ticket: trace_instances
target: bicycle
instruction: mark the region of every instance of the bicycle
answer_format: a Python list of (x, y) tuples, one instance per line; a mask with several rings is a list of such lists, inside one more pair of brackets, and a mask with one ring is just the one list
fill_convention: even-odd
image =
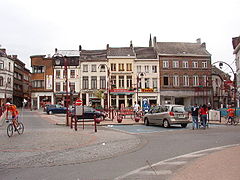
[(24, 126), (22, 122), (18, 122), (18, 119), (16, 119), (16, 120), (18, 124), (17, 126), (13, 123), (12, 119), (11, 119), (7, 127), (7, 133), (8, 137), (11, 137), (13, 134), (14, 130), (17, 131), (19, 135), (23, 134), (24, 130)]
[(239, 119), (235, 117), (228, 117), (227, 120), (226, 125), (232, 125), (236, 126), (239, 122)]

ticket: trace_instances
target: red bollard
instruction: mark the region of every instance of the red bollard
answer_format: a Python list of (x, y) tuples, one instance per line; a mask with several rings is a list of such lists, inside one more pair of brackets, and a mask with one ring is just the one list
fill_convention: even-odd
[(75, 116), (75, 131), (77, 131), (77, 119), (78, 121), (76, 114)]
[(97, 132), (96, 117), (96, 115), (94, 115), (94, 122), (95, 132)]

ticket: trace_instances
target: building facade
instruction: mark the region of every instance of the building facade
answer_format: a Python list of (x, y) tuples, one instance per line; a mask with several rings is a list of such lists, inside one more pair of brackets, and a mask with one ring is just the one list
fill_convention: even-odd
[(236, 69), (236, 80), (237, 96), (237, 106), (238, 108), (240, 104), (239, 99), (240, 95), (239, 97), (240, 91), (240, 36), (232, 38), (232, 42), (233, 48), (234, 49), (233, 54), (235, 55)]
[(158, 54), (159, 60), (160, 94), (161, 104), (171, 103), (172, 104), (181, 104), (187, 106), (191, 105), (195, 103), (200, 104), (204, 104), (211, 103), (212, 91), (212, 79), (211, 75), (212, 71), (211, 66), (211, 55), (206, 49), (206, 44), (201, 42), (199, 38), (196, 43), (170, 42), (157, 42), (154, 36), (154, 46)]
[(7, 102), (13, 102), (13, 80), (14, 66), (14, 62), (11, 56), (7, 56), (6, 49), (0, 49), (0, 105), (2, 105), (6, 103)]
[(37, 109), (44, 106), (44, 104), (49, 103), (53, 104), (55, 103), (54, 99), (53, 86), (53, 61), (51, 57), (45, 57), (45, 55), (36, 55), (29, 58), (31, 58), (32, 76), (31, 75), (32, 87), (31, 100), (32, 108)]

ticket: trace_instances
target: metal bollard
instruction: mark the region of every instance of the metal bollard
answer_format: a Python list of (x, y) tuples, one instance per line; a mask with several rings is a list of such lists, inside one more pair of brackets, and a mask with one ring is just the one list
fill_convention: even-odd
[(94, 115), (94, 122), (95, 132), (97, 132), (96, 117), (96, 115)]

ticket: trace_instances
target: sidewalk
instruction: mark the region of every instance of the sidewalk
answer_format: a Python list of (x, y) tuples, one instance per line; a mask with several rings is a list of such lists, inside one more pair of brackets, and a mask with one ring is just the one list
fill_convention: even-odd
[(240, 178), (240, 173), (239, 169), (240, 165), (240, 146), (236, 146), (236, 147), (227, 148), (227, 149), (210, 154), (201, 158), (196, 159), (195, 161), (191, 162), (175, 172), (171, 178), (168, 180), (211, 180), (239, 180)]

